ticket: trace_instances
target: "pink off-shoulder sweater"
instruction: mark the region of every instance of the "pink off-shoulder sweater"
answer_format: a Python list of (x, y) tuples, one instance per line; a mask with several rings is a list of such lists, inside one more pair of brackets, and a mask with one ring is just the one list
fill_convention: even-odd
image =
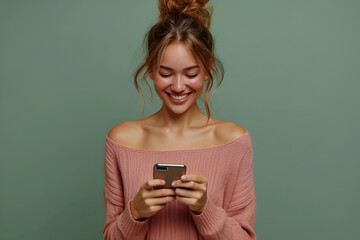
[[(256, 210), (256, 204), (253, 165), (253, 151), (251, 139), (247, 129), (245, 134), (231, 142), (210, 148), (175, 150), (150, 150), (130, 148), (114, 141), (106, 135), (105, 142), (104, 180), (103, 198), (106, 218), (103, 230), (103, 240), (127, 239), (178, 240), (195, 239), (221, 239), (256, 240), (256, 235), (254, 230)], [(187, 168), (187, 174), (195, 174), (205, 176), (208, 180), (207, 192), (208, 200), (202, 213), (198, 215), (194, 213), (185, 205), (176, 200), (169, 203), (162, 209), (154, 215), (141, 222), (133, 219), (130, 212), (129, 203), (135, 196), (143, 183), (153, 178), (153, 166), (156, 163), (186, 164)]]

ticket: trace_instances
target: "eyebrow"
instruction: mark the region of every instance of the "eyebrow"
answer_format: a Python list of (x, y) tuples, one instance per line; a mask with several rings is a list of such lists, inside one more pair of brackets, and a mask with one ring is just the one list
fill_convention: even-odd
[[(195, 66), (191, 66), (184, 69), (185, 70), (190, 70), (195, 68), (199, 68), (199, 66), (197, 65), (193, 65)], [(160, 68), (162, 68), (166, 70), (172, 70), (174, 69), (161, 65), (160, 64)]]

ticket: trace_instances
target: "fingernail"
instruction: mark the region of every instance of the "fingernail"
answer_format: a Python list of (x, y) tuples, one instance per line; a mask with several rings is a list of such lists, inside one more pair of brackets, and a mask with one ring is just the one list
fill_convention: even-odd
[(181, 176), (181, 179), (184, 180), (186, 179), (186, 176), (182, 175), (184, 176)]
[(176, 183), (175, 185), (175, 182), (172, 182), (172, 186), (175, 187)]
[(164, 180), (162, 180), (162, 184), (165, 184), (167, 182)]

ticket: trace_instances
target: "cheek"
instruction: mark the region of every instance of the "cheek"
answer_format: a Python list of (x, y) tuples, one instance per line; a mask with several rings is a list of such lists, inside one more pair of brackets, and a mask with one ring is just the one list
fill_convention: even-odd
[[(172, 83), (172, 82), (173, 81), (162, 78), (157, 77), (154, 81), (154, 89), (159, 93), (167, 89)], [(192, 89), (198, 91), (202, 91), (204, 81), (201, 75), (193, 79), (187, 79), (185, 82), (185, 84), (189, 86)]]
[(189, 80), (188, 79), (188, 84), (192, 89), (200, 91), (198, 90), (202, 90), (203, 86), (203, 82), (204, 82), (201, 77), (197, 77), (197, 78)]
[(165, 89), (169, 86), (169, 83), (167, 81), (157, 78), (156, 78), (154, 83), (154, 87), (156, 90), (161, 91)]

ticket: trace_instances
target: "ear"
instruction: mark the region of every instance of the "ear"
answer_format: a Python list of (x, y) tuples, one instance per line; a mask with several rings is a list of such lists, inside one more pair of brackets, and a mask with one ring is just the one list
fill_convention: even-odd
[(211, 61), (211, 74), (213, 72), (214, 64), (215, 64), (215, 60), (213, 58)]
[(154, 80), (154, 78), (153, 74), (149, 74), (150, 79)]
[[(210, 63), (211, 73), (213, 72), (213, 68), (215, 63), (215, 61), (213, 58)], [(209, 79), (206, 75), (204, 80), (207, 81)]]
[[(149, 75), (150, 79), (154, 80), (154, 75), (150, 73), (149, 73), (148, 77)], [(147, 65), (147, 72), (149, 68)]]

